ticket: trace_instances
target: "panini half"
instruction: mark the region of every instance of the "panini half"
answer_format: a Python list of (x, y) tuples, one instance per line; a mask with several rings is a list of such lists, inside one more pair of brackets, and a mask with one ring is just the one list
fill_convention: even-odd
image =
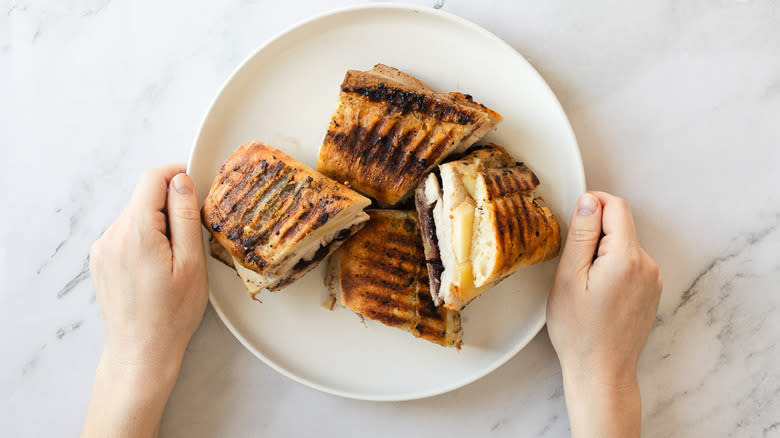
[(522, 267), (542, 262), (557, 255), (560, 247), (560, 232), (558, 223), (549, 208), (541, 205), (540, 198), (534, 198), (533, 191), (539, 184), (538, 178), (527, 166), (517, 162), (500, 146), (490, 145), (475, 148), (461, 159), (440, 165), (438, 174), (430, 173), (416, 191), (415, 203), (420, 218), (432, 296), (435, 303), (453, 310), (459, 310), (496, 283)]
[(462, 341), (460, 316), (458, 312), (435, 306), (431, 298), (422, 242), (419, 234), (417, 217), (414, 211), (385, 210), (369, 210), (370, 219), (367, 225), (335, 252), (329, 259), (325, 282), (336, 302), (367, 318), (410, 332), (415, 336), (445, 346), (460, 348)]
[(422, 177), (450, 153), (465, 150), (498, 124), (503, 119), (500, 114), (473, 101), (471, 96), (459, 93), (437, 94), (417, 79), (394, 68), (379, 64), (366, 72), (349, 70), (342, 83), (338, 107), (330, 123), (319, 154), (317, 169), (324, 174), (340, 182), (345, 182), (358, 191), (374, 199), (383, 207), (396, 205), (410, 195)]
[(369, 216), (362, 210), (370, 204), (370, 200), (304, 165), (283, 152), (260, 142), (250, 142), (239, 147), (226, 161), (220, 169), (204, 202), (201, 213), (203, 223), (212, 234), (212, 254), (227, 264), (232, 264), (253, 298), (263, 289), (278, 290), (291, 283), (313, 268), (345, 240), (363, 226)]

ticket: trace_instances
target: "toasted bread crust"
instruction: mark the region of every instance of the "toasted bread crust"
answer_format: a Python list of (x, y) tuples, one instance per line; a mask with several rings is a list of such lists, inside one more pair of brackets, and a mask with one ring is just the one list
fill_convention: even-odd
[(370, 201), (357, 193), (311, 169), (279, 150), (260, 142), (249, 142), (239, 147), (226, 161), (220, 169), (201, 210), (202, 222), (223, 247), (245, 267), (261, 274), (287, 257), (291, 249), (307, 235), (320, 227), (343, 210), (357, 203), (367, 206)]
[(533, 193), (540, 183), (536, 175), (522, 163), (516, 162), (504, 148), (493, 144), (482, 146), (474, 146), (456, 159), (440, 165), (438, 174), (431, 173), (416, 190), (415, 204), (419, 215), (433, 301), (447, 309), (459, 311), (475, 298), (521, 267), (541, 262), (555, 256), (560, 248), (560, 232), (558, 224), (551, 211), (534, 198)]
[(492, 222), (497, 246), (494, 266), (483, 282), (488, 284), (500, 280), (520, 268), (545, 261), (556, 256), (560, 248), (560, 231), (558, 223), (549, 208), (540, 206), (531, 194), (510, 193), (495, 197), (485, 205), (488, 210), (488, 220)]
[(355, 189), (377, 200), (381, 206), (393, 206), (409, 196), (421, 177), (481, 126), (494, 126), (502, 118), (497, 113), (471, 101), (470, 96), (460, 95), (435, 94), (420, 81), (395, 69), (380, 64), (368, 72), (348, 71), (342, 84), (338, 107), (332, 118), (320, 150), (317, 168), (324, 174), (341, 182), (347, 182)]
[(496, 119), (499, 121), (503, 120), (503, 117), (497, 112), (481, 104), (474, 101), (472, 95), (456, 92), (449, 92), (448, 95), (452, 101), (459, 104), (476, 110), (480, 112), (484, 112), (489, 118)]
[(520, 163), (512, 167), (496, 168), (487, 168), (479, 172), (486, 183), (487, 194), (489, 198), (497, 198), (507, 196), (518, 193), (525, 193), (533, 191), (540, 183), (535, 174), (527, 167), (524, 164)]
[(388, 77), (349, 69), (341, 86), (341, 92), (357, 94), (364, 97), (371, 102), (388, 104), (392, 111), (404, 113), (413, 112), (447, 123), (455, 123), (461, 125), (473, 124), (482, 114), (475, 108), (457, 103), (458, 97), (434, 94), (428, 89), (423, 89), (396, 82), (390, 82)]
[[(481, 170), (477, 177), (477, 226), (478, 232), (490, 234), (480, 237), (477, 248), (472, 254), (472, 262), (477, 266), (485, 266), (485, 270), (475, 269), (475, 286), (482, 287), (495, 283), (522, 267), (532, 265), (555, 257), (560, 249), (560, 231), (559, 224), (549, 208), (542, 206), (532, 193), (540, 183), (536, 175), (522, 162), (494, 167), (487, 167)], [(490, 145), (485, 149), (477, 151), (485, 156), (498, 150), (496, 145)], [(491, 251), (481, 252), (480, 242), (494, 242)], [(509, 159), (495, 159), (493, 164), (508, 163)]]
[(370, 219), (365, 227), (333, 254), (329, 262), (325, 283), (341, 304), (363, 316), (410, 332), (415, 336), (443, 345), (460, 347), (462, 337), (459, 314), (435, 306), (431, 300), (428, 284), (428, 278), (418, 226), (416, 214), (411, 211), (383, 210), (369, 210)]

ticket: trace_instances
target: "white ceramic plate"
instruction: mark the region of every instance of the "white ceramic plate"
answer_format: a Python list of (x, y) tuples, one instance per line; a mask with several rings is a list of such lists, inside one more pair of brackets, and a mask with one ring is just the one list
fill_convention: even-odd
[[(337, 100), (340, 84), (347, 69), (369, 69), (378, 62), (394, 66), (417, 77), (439, 92), (462, 91), (501, 113), (506, 120), (484, 140), (499, 143), (534, 170), (542, 182), (539, 191), (562, 223), (566, 223), (578, 196), (585, 190), (584, 174), (577, 144), (566, 116), (546, 83), (521, 55), (496, 36), (466, 20), (436, 10), (384, 4), (363, 6), (336, 11), (308, 20), (275, 37), (244, 62), (229, 79), (208, 112), (191, 153), (188, 167), (202, 201), (220, 165), (237, 146), (251, 140), (263, 141), (281, 149), (314, 168), (319, 147)], [(284, 375), (316, 389), (346, 397), (371, 400), (401, 400), (421, 398), (450, 391), (482, 377), (510, 359), (536, 335), (545, 322), (546, 297), (552, 282), (557, 259), (521, 271), (469, 305), (462, 313), (465, 343), (461, 351), (446, 348), (415, 338), (405, 332), (372, 322), (365, 328), (357, 316), (344, 308), (331, 312), (319, 306), (328, 294), (323, 284), (324, 263), (280, 293), (261, 292), (262, 303), (253, 302), (233, 271), (209, 257), (210, 302), (231, 332), (256, 356)]]

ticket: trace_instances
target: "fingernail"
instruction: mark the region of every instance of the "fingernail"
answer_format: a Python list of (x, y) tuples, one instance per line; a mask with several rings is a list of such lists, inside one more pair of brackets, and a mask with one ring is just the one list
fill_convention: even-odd
[(193, 193), (193, 188), (192, 183), (190, 179), (187, 175), (182, 173), (175, 176), (172, 181), (174, 188), (179, 194), (186, 195)]
[(578, 202), (577, 209), (577, 215), (584, 216), (590, 215), (594, 213), (597, 208), (598, 202), (597, 198), (593, 195), (589, 193), (584, 193), (580, 198)]

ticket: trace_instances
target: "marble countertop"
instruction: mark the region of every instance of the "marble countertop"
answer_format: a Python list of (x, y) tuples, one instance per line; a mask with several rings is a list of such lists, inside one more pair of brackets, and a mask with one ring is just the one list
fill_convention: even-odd
[[(666, 282), (658, 319), (640, 364), (645, 437), (780, 436), (780, 154), (780, 3), (774, 1), (646, 2), (598, 1), (511, 2), (507, 1), (414, 1), (458, 14), (493, 31), (526, 56), (552, 86), (572, 122), (582, 150), (589, 188), (610, 191), (626, 198), (633, 207), (641, 241), (658, 262)], [(121, 0), (11, 0), (0, 19), (0, 83), (4, 104), (0, 106), (5, 217), (2, 229), (0, 316), (0, 422), (6, 436), (75, 436), (80, 429), (103, 336), (86, 260), (89, 246), (116, 216), (143, 169), (174, 160), (184, 161), (209, 103), (232, 70), (263, 41), (296, 21), (332, 8), (363, 3), (358, 1), (223, 1), (154, 2)], [(262, 364), (238, 343), (210, 308), (187, 353), (180, 377), (163, 419), (161, 435), (174, 437), (249, 436), (568, 436), (559, 365), (545, 330), (511, 361), (477, 383), (438, 397), (403, 403), (369, 403), (333, 397), (297, 384)]]

